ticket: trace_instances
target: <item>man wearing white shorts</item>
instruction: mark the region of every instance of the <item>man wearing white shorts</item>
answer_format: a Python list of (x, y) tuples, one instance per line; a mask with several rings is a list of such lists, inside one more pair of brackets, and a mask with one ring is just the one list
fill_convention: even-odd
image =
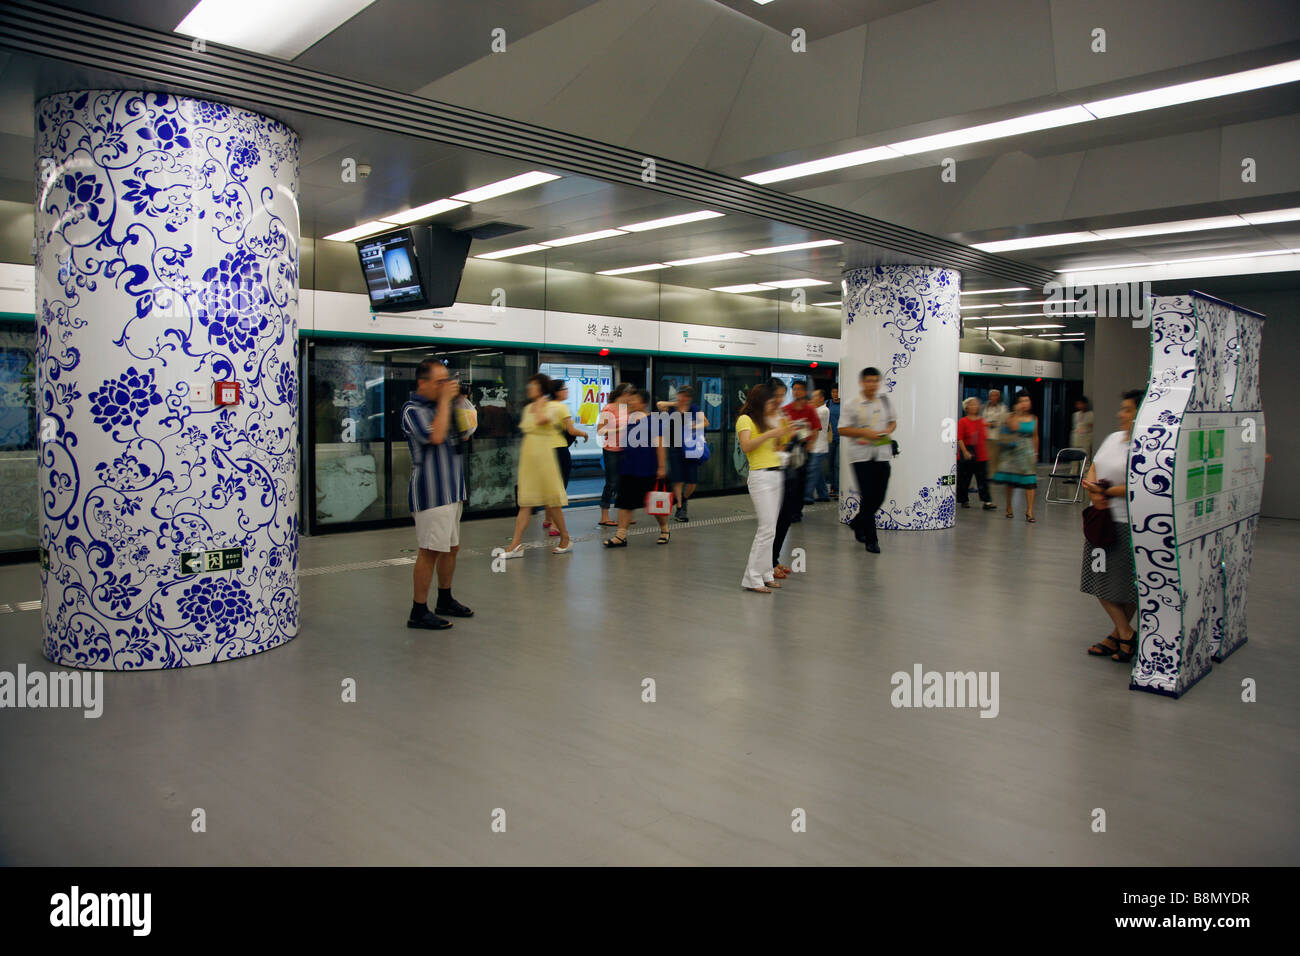
[[(446, 617), (470, 618), (474, 611), (453, 599), (451, 589), (459, 545), (459, 527), (466, 493), (462, 447), (466, 436), (453, 421), (453, 409), (459, 395), (459, 384), (440, 361), (426, 358), (417, 369), (417, 388), (402, 409), (402, 426), (410, 449), (412, 464), (409, 493), (409, 501), (416, 526), (418, 553), (414, 569), (414, 602), (406, 625), (410, 628), (441, 630), (453, 626)], [(435, 572), (438, 580), (437, 602), (433, 611), (428, 608), (428, 594)]]

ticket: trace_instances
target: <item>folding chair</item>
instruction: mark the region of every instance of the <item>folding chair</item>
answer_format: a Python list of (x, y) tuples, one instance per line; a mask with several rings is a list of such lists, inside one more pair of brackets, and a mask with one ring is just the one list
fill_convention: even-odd
[[(1079, 501), (1082, 488), (1082, 479), (1087, 471), (1087, 454), (1082, 448), (1065, 448), (1058, 453), (1049, 477), (1049, 483), (1045, 499), (1050, 502), (1075, 504)], [(1064, 478), (1075, 478), (1073, 497), (1068, 499), (1063, 497), (1053, 497), (1054, 482), (1061, 478), (1064, 485)], [(1072, 468), (1075, 462), (1080, 466), (1078, 472), (1060, 470), (1062, 465)]]

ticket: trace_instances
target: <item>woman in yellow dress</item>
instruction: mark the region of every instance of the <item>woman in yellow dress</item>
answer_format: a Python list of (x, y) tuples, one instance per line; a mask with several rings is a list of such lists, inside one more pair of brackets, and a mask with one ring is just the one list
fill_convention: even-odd
[(566, 446), (565, 435), (571, 414), (566, 403), (550, 400), (551, 383), (546, 375), (536, 374), (529, 378), (526, 386), (527, 402), (519, 426), (524, 435), (520, 450), (517, 483), (517, 503), (519, 507), (510, 548), (505, 553), (506, 559), (522, 557), (524, 552), (522, 538), (528, 527), (534, 507), (544, 507), (548, 519), (560, 533), (559, 546), (551, 550), (555, 554), (567, 554), (573, 550), (562, 509), (568, 502), (555, 450)]

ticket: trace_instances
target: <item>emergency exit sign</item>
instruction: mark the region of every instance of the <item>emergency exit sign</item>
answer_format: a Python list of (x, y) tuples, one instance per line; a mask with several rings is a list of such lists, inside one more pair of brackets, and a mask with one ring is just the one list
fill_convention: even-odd
[(223, 549), (180, 553), (180, 571), (185, 575), (217, 572), (242, 568), (242, 548), (227, 548)]

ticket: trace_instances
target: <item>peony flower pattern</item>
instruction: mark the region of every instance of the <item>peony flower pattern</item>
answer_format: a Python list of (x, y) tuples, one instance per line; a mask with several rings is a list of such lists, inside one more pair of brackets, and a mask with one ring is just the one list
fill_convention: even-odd
[(212, 577), (198, 580), (184, 591), (178, 605), (180, 613), (201, 632), (206, 634), (211, 627), (220, 641), (234, 636), (242, 624), (249, 620), (253, 614), (252, 602), (246, 590), (237, 580), (220, 577)]
[(161, 405), (162, 399), (154, 386), (154, 373), (152, 369), (141, 372), (130, 366), (116, 381), (110, 380), (104, 382), (101, 387), (90, 393), (91, 411), (94, 421), (107, 433), (116, 434), (116, 428), (130, 428), (143, 418), (152, 406)]
[(200, 295), (200, 307), (197, 313), (198, 321), (208, 329), (209, 338), (216, 346), (229, 348), (235, 351), (252, 351), (260, 335), (269, 327), (266, 305), (269, 300), (269, 293), (257, 264), (257, 258), (249, 251), (240, 249), (224, 256), (219, 264), (203, 273), (203, 281), (209, 285)]
[(94, 174), (75, 172), (64, 176), (63, 186), (69, 195), (69, 209), (81, 213), (95, 223), (101, 222), (102, 208), (105, 202), (103, 187)]

